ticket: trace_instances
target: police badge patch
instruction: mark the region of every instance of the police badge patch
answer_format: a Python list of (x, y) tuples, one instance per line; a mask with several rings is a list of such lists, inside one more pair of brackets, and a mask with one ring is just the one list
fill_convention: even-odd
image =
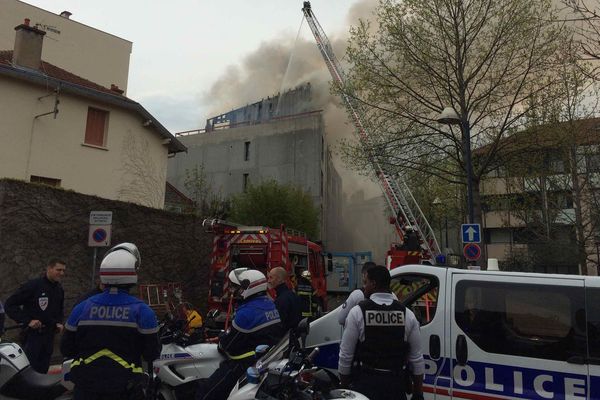
[(48, 302), (49, 298), (47, 297), (39, 297), (38, 300), (38, 304), (41, 310), (44, 311), (45, 311), (48, 305)]

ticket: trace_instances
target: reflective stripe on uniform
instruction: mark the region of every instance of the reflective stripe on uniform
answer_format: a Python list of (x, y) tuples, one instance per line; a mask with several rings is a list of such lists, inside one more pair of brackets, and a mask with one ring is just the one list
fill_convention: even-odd
[(256, 326), (250, 329), (246, 329), (242, 328), (237, 324), (235, 320), (232, 322), (232, 326), (239, 331), (243, 333), (250, 333), (255, 332), (268, 326), (279, 323), (281, 322), (280, 317), (276, 319), (272, 320), (262, 324)]
[(255, 355), (255, 351), (251, 351), (240, 355), (234, 356), (231, 355), (227, 353), (228, 357), (232, 360), (238, 360), (247, 358)]
[(74, 360), (71, 364), (72, 368), (82, 364), (86, 365), (91, 363), (97, 359), (104, 356), (109, 358), (113, 360), (122, 366), (127, 369), (131, 369), (132, 373), (143, 373), (143, 369), (140, 367), (136, 367), (134, 363), (129, 363), (119, 356), (114, 353), (108, 349), (103, 349), (85, 359)]

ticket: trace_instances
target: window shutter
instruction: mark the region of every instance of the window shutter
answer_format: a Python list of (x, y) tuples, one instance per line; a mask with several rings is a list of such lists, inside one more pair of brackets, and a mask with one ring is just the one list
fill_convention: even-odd
[(105, 134), (106, 124), (108, 113), (107, 111), (96, 109), (89, 106), (88, 111), (86, 128), (85, 137), (85, 143), (88, 144), (98, 146), (105, 146)]

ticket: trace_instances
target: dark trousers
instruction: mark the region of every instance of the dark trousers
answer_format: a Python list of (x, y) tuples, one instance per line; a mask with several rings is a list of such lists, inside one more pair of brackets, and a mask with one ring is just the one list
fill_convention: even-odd
[(76, 385), (73, 392), (73, 399), (76, 400), (129, 400), (131, 397), (129, 392), (105, 393), (98, 393), (79, 388)]
[(33, 369), (38, 372), (44, 374), (48, 372), (51, 357), (53, 352), (54, 332), (53, 330), (48, 329), (41, 331), (35, 331), (31, 330), (25, 335), (23, 350), (24, 350)]
[(209, 378), (200, 381), (197, 390), (195, 400), (226, 400), (240, 377), (244, 375), (247, 368), (257, 360), (253, 357), (248, 357), (250, 358), (238, 361), (228, 360), (223, 361), (215, 372)]
[(361, 393), (370, 399), (385, 400), (406, 400), (406, 394), (404, 388), (403, 376), (396, 374), (385, 374), (361, 371), (361, 373), (353, 378), (351, 389)]

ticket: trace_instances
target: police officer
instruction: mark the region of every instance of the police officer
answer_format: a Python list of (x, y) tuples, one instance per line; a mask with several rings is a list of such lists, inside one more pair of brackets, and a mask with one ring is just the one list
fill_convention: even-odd
[(286, 282), (287, 278), (287, 271), (282, 267), (274, 267), (268, 273), (268, 284), (270, 288), (275, 290), (276, 294), (275, 300), (275, 304), (280, 316), (285, 331), (296, 328), (301, 318), (301, 300), (294, 292), (289, 289)]
[(54, 258), (47, 263), (45, 274), (41, 277), (30, 280), (24, 284), (6, 300), (5, 309), (9, 317), (25, 327), (22, 333), (24, 350), (33, 369), (41, 373), (46, 373), (49, 367), (54, 345), (54, 336), (56, 332), (62, 332), (63, 326), (64, 292), (60, 282), (65, 273), (66, 263), (60, 259)]
[(283, 330), (279, 314), (273, 301), (266, 295), (267, 285), (267, 280), (264, 274), (258, 271), (245, 268), (237, 268), (229, 273), (230, 288), (238, 302), (231, 328), (219, 339), (219, 351), (227, 357), (219, 367), (208, 379), (200, 381), (196, 394), (196, 400), (226, 400), (237, 381), (255, 361), (255, 348), (259, 345), (273, 345), (278, 342), (283, 335)]
[(128, 294), (129, 289), (137, 283), (137, 274), (141, 259), (137, 247), (130, 243), (124, 243), (111, 248), (100, 265), (100, 278), (105, 287), (103, 293), (94, 296), (75, 306), (65, 326), (66, 330), (61, 342), (61, 350), (64, 356), (74, 358), (71, 367), (71, 378), (75, 385), (74, 400), (116, 400), (143, 399), (141, 357), (150, 362), (159, 356), (161, 348), (158, 336), (157, 320), (153, 311), (139, 299)]
[(351, 292), (349, 296), (338, 312), (338, 322), (340, 325), (344, 325), (349, 312), (354, 306), (359, 304), (361, 301), (365, 300), (365, 296), (363, 290), (366, 280), (366, 274), (369, 269), (375, 267), (376, 265), (374, 262), (368, 261), (363, 264), (361, 271), (362, 279), (362, 284), (363, 288), (357, 289)]
[(367, 271), (367, 277), (364, 289), (366, 299), (351, 309), (347, 319), (340, 347), (338, 371), (340, 375), (340, 382), (344, 388), (351, 384), (352, 389), (365, 394), (368, 398), (382, 400), (405, 400), (405, 374), (409, 372), (402, 369), (407, 362), (413, 379), (412, 400), (422, 400), (422, 381), (424, 370), (424, 361), (421, 350), (419, 324), (412, 312), (394, 299), (390, 291), (390, 273), (384, 266), (375, 266)]

